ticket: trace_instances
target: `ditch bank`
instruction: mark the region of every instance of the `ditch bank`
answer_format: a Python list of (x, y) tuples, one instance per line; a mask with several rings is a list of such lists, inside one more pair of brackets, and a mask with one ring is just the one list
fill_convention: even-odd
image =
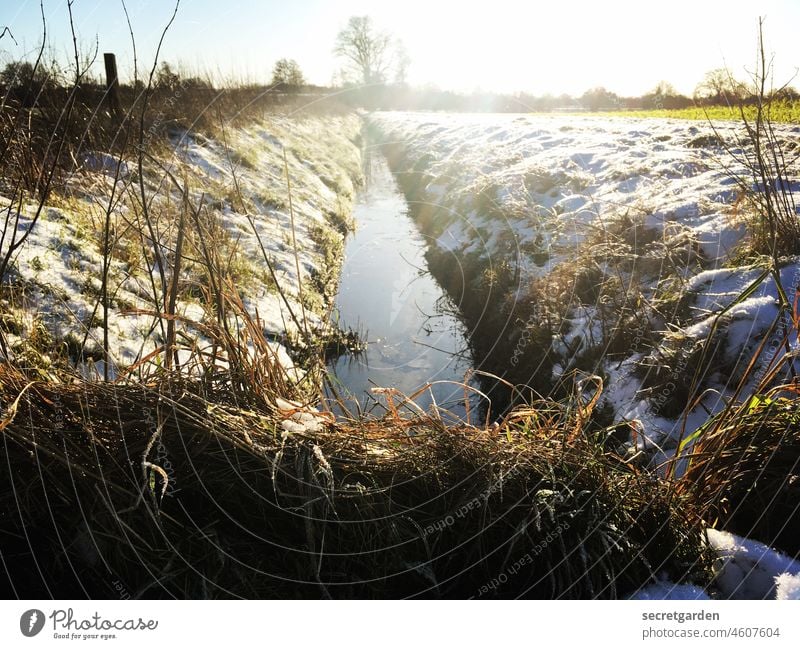
[[(409, 204), (410, 212), (428, 243), (425, 255), (429, 271), (444, 288), (462, 315), (469, 331), (475, 369), (501, 377), (502, 382), (486, 377), (481, 382), (482, 389), (492, 399), (492, 417), (498, 417), (516, 402), (530, 401), (538, 395), (554, 395), (553, 368), (559, 358), (551, 346), (557, 328), (540, 317), (534, 304), (525, 299), (521, 269), (524, 256), (528, 255), (544, 263), (548, 257), (546, 249), (536, 246), (523, 251), (513, 236), (509, 236), (494, 250), (486, 249), (494, 237), (487, 226), (474, 218), (479, 210), (493, 211), (492, 198), (480, 191), (476, 196), (474, 208), (452, 200), (437, 187), (437, 176), (431, 172), (434, 155), (421, 154), (403, 142), (387, 141), (386, 131), (375, 121), (371, 122), (372, 137), (383, 142), (382, 149)], [(510, 389), (506, 382), (520, 388), (518, 392)], [(454, 237), (463, 238), (462, 246)]]
[[(449, 115), (430, 113), (373, 113), (368, 120), (382, 142), (419, 225), (428, 238), (430, 267), (467, 316), (478, 363), (485, 369), (544, 395), (563, 394), (562, 386), (572, 386), (575, 372), (600, 376), (605, 386), (600, 402), (608, 421), (640, 421), (647, 437), (660, 446), (675, 447), (685, 428), (694, 429), (723, 407), (736, 390), (728, 381), (743, 374), (739, 359), (750, 357), (777, 314), (778, 289), (769, 277), (733, 316), (711, 325), (764, 269), (758, 263), (737, 263), (748, 256), (748, 230), (753, 218), (745, 187), (748, 175), (718, 142), (740, 142), (736, 125), (718, 126), (717, 144), (697, 146), (704, 126), (679, 121), (571, 116)], [(710, 387), (718, 396), (707, 395), (687, 413), (694, 372), (700, 372), (695, 395)], [(714, 368), (699, 367), (704, 348), (716, 348), (722, 362)], [(781, 272), (785, 287), (795, 285), (796, 260), (788, 259)]]
[[(747, 175), (723, 147), (710, 150), (693, 123), (615, 118), (375, 113), (369, 118), (420, 226), (431, 243), (427, 254), (430, 268), (465, 313), (478, 366), (520, 387), (522, 397), (538, 393), (588, 408), (604, 449), (668, 480), (679, 479), (710, 524), (755, 539), (797, 557), (798, 545), (791, 538), (797, 528), (798, 430), (776, 415), (779, 408), (796, 409), (796, 387), (775, 391), (796, 376), (797, 318), (784, 295), (800, 286), (798, 257), (783, 257), (773, 269), (748, 246), (761, 190), (746, 183)], [(748, 147), (734, 124), (719, 128), (719, 136)], [(767, 441), (762, 454), (745, 450), (756, 434)], [(748, 472), (733, 471), (729, 462), (748, 466)], [(703, 492), (713, 474), (719, 482)]]
[[(117, 377), (133, 369), (159, 368), (167, 358), (181, 371), (197, 375), (228, 363), (217, 335), (229, 331), (250, 331), (229, 342), (255, 367), (260, 352), (268, 355), (292, 394), (307, 395), (319, 391), (314, 377), (304, 380), (310, 359), (332, 334), (327, 315), (336, 291), (356, 188), (363, 182), (360, 160), (361, 120), (354, 114), (318, 114), (305, 116), (266, 115), (241, 127), (207, 127), (201, 132), (174, 131), (167, 138), (150, 140), (140, 173), (135, 153), (84, 152), (78, 165), (55, 187), (39, 215), (36, 203), (22, 204), (15, 238), (28, 237), (14, 253), (10, 271), (3, 279), (3, 338), (11, 360), (57, 373), (78, 369), (88, 378)], [(15, 243), (9, 229), (1, 253)]]
[[(562, 439), (576, 424), (567, 412), (541, 436), (519, 421), (499, 431), (464, 427), (443, 428), (436, 419), (365, 421), (301, 431), (280, 431), (269, 417), (227, 404), (209, 403), (191, 381), (181, 385), (36, 384), (9, 367), (0, 364), (0, 400), (20, 403), (17, 414), (2, 422), (6, 460), (0, 464), (0, 541), (5, 563), (0, 575), (0, 594), (22, 598), (107, 598), (122, 584), (131, 598), (425, 598), (619, 598), (651, 585), (654, 579), (689, 580), (703, 588), (712, 584), (709, 553), (689, 509), (659, 482), (606, 458), (582, 438), (565, 445)], [(154, 445), (153, 421), (159, 421), (159, 438)], [(140, 464), (152, 446), (149, 465)]]

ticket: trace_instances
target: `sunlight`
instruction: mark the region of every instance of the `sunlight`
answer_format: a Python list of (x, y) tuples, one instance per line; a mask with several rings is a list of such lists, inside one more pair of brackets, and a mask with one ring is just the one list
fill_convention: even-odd
[(776, 73), (791, 76), (794, 70), (790, 52), (798, 52), (798, 44), (789, 26), (777, 17), (787, 12), (800, 13), (800, 7), (780, 2), (765, 2), (757, 11), (740, 1), (726, 2), (724, 11), (719, 3), (700, 3), (684, 0), (660, 6), (625, 0), (601, 3), (576, 1), (519, 3), (508, 0), (497, 0), (491, 3), (431, 2), (413, 0), (400, 6), (382, 5), (366, 8), (378, 23), (389, 27), (403, 38), (412, 57), (411, 78), (415, 83), (431, 83), (441, 87), (469, 91), (475, 89), (579, 94), (599, 84), (621, 94), (640, 94), (651, 89), (659, 81), (666, 78), (684, 93), (691, 93), (700, 79), (696, 69), (710, 69), (727, 63), (737, 70), (754, 63), (755, 47), (753, 32), (759, 14), (774, 14), (777, 19), (766, 22), (771, 44), (785, 53)]
[[(0, 646), (19, 646), (21, 637), (99, 640), (190, 646), (193, 634), (237, 647), (270, 644), (399, 646), (591, 645), (603, 631), (613, 646), (632, 646), (630, 638), (700, 637), (697, 622), (719, 622), (724, 599), (800, 600), (800, 90), (787, 84), (800, 58), (798, 1), (542, 1), (202, 0), (30, 0), (0, 3), (0, 599), (8, 599), (9, 624), (0, 625)], [(458, 616), (434, 606), (440, 638), (406, 614), (365, 635), (374, 611), (324, 623), (304, 600), (288, 618), (275, 600), (375, 599), (523, 600), (524, 615), (486, 616), (477, 603)], [(135, 613), (110, 616), (110, 600), (270, 599), (251, 615), (210, 604), (188, 624), (175, 624), (172, 606), (137, 601)], [(788, 621), (749, 604), (708, 637), (779, 638)], [(596, 599), (630, 600), (618, 622), (606, 605), (596, 621)], [(646, 600), (705, 599), (699, 612)], [(561, 619), (541, 607), (554, 600), (571, 600)], [(17, 598), (48, 607), (24, 611)]]
[[(776, 77), (785, 80), (794, 74), (800, 51), (792, 26), (800, 22), (800, 4), (787, 0), (764, 0), (757, 8), (742, 0), (699, 2), (688, 0), (646, 6), (633, 0), (533, 2), (502, 0), (472, 2), (412, 0), (402, 3), (377, 3), (366, 0), (344, 0), (334, 3), (312, 0), (288, 4), (274, 0), (263, 2), (195, 0), (185, 4), (184, 13), (192, 13), (174, 25), (164, 45), (163, 57), (199, 71), (212, 73), (218, 78), (254, 79), (266, 75), (274, 61), (286, 56), (297, 60), (311, 82), (328, 85), (338, 70), (332, 51), (332, 37), (350, 15), (370, 15), (381, 29), (387, 29), (404, 42), (411, 62), (408, 79), (411, 83), (461, 91), (484, 90), (578, 95), (599, 84), (622, 95), (643, 94), (661, 80), (667, 80), (683, 93), (690, 94), (706, 70), (726, 65), (740, 72), (755, 62), (753, 31), (758, 15), (767, 15), (766, 29), (772, 47), (784, 54), (777, 63)], [(76, 4), (77, 26), (87, 45), (97, 33), (101, 51), (117, 50), (122, 72), (131, 72), (130, 36), (117, 4), (94, 0)], [(128, 5), (141, 57), (153, 56), (164, 21), (171, 11), (170, 4), (133, 0)], [(0, 24), (17, 25), (17, 31), (35, 30), (39, 21), (37, 3), (30, 1), (12, 9), (9, 2), (0, 6)], [(53, 42), (69, 42), (63, 3), (47, 3)], [(13, 54), (30, 53), (33, 42), (14, 44), (7, 38), (5, 44)]]

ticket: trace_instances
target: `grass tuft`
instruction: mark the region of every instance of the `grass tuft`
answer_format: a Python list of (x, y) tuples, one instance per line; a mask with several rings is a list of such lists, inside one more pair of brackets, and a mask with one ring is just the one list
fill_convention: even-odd
[[(6, 520), (4, 546), (15, 596), (111, 596), (116, 581), (135, 597), (525, 597), (610, 598), (622, 596), (662, 575), (706, 585), (709, 565), (691, 507), (661, 481), (609, 453), (583, 433), (584, 417), (592, 404), (550, 402), (515, 414), (498, 427), (458, 426), (444, 429), (440, 418), (424, 415), (335, 424), (297, 404), (280, 401), (250, 409), (219, 394), (209, 395), (201, 384), (166, 376), (143, 383), (48, 383), (33, 381), (5, 365), (0, 368), (0, 392), (7, 407), (0, 426), (8, 459), (0, 470)], [(286, 424), (310, 419), (317, 423), (302, 429)]]

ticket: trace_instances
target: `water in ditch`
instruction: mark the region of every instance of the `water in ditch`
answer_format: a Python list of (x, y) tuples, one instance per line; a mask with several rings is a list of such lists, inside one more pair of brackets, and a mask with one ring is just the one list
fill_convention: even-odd
[[(340, 285), (335, 307), (340, 327), (359, 331), (368, 343), (363, 354), (341, 356), (329, 366), (333, 385), (326, 390), (327, 398), (344, 398), (350, 413), (369, 411), (378, 416), (385, 412), (386, 397), (373, 388), (393, 388), (407, 396), (416, 395), (413, 400), (417, 407), (429, 412), (433, 404), (451, 421), (465, 418), (467, 414), (463, 381), (472, 364), (466, 330), (449, 298), (427, 270), (425, 257), (426, 241), (408, 214), (408, 205), (389, 168), (385, 157), (376, 150), (368, 151), (365, 160), (366, 185), (358, 195), (354, 211), (356, 232), (347, 239)], [(475, 421), (479, 401), (473, 393), (469, 415)], [(395, 405), (403, 399), (394, 396)]]

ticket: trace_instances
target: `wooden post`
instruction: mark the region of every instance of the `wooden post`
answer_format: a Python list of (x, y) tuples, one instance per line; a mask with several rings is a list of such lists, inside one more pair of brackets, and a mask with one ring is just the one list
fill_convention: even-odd
[(104, 53), (104, 58), (106, 77), (106, 86), (107, 90), (106, 94), (107, 102), (112, 117), (118, 120), (120, 112), (120, 104), (118, 90), (119, 85), (115, 55), (114, 53)]

